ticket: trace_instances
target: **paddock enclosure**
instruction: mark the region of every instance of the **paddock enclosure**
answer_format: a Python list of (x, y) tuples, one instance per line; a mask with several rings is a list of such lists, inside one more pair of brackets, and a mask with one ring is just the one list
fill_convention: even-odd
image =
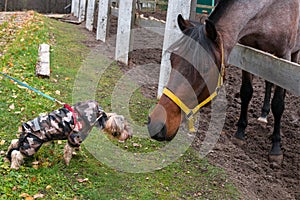
[[(292, 64), (263, 53), (237, 45), (230, 60), (231, 65), (227, 67), (225, 84), (227, 104), (225, 124), (218, 142), (208, 157), (211, 163), (224, 168), (246, 199), (300, 199), (300, 112), (299, 108), (300, 102), (300, 84), (299, 79), (300, 71), (297, 64)], [(129, 0), (124, 0), (112, 5), (108, 0), (100, 0), (98, 5), (105, 6), (101, 9), (90, 5), (96, 5), (94, 0), (87, 1), (83, 0), (79, 1), (73, 0), (72, 5), (74, 16), (85, 24), (88, 30), (95, 30), (91, 35), (104, 42), (102, 53), (124, 63), (124, 72), (137, 66), (148, 64), (155, 76), (159, 77), (159, 85), (142, 87), (144, 95), (154, 99), (161, 94), (162, 88), (168, 76), (168, 59), (164, 53), (167, 47), (178, 38), (178, 33), (175, 18), (179, 12), (186, 16), (191, 16), (196, 20), (200, 20), (202, 16), (194, 13), (193, 4), (169, 1), (167, 12), (148, 10), (142, 10), (135, 15), (135, 3)], [(264, 95), (264, 80), (260, 77), (255, 77), (253, 82), (254, 92), (249, 108), (249, 121), (246, 140), (244, 146), (236, 146), (231, 142), (236, 129), (236, 125), (239, 115), (240, 100), (239, 93), (241, 82), (241, 70), (233, 65), (243, 65), (255, 75), (260, 75), (278, 84), (287, 89), (285, 109), (282, 120), (282, 145), (284, 156), (283, 165), (278, 169), (270, 168), (267, 153), (271, 145), (270, 136), (273, 129), (273, 119), (270, 114), (268, 125), (261, 125), (255, 120), (259, 117)], [(262, 72), (251, 68), (251, 64), (255, 59), (259, 59), (259, 63), (263, 65), (267, 62), (277, 62), (279, 67), (286, 67), (290, 77), (270, 77)], [(192, 144), (195, 149), (200, 148), (210, 117), (210, 108), (204, 108), (200, 111), (201, 117), (197, 134), (197, 138)], [(127, 30), (143, 27), (139, 33), (123, 34)], [(79, 11), (81, 6), (86, 4), (87, 11)], [(151, 48), (141, 48), (151, 42)], [(96, 21), (95, 14), (91, 14), (93, 10), (98, 12)], [(128, 22), (121, 20), (127, 15)], [(146, 71), (139, 74), (147, 76)], [(101, 16), (102, 24), (98, 24)], [(238, 59), (243, 56), (243, 61)], [(172, 32), (166, 30), (176, 30)], [(98, 20), (97, 25), (94, 23)]]
[[(241, 192), (244, 199), (300, 199), (300, 102), (300, 69), (297, 64), (290, 63), (243, 46), (236, 46), (230, 60), (231, 65), (226, 68), (226, 78), (225, 85), (227, 103), (225, 124), (219, 138), (218, 142), (207, 156), (211, 163), (223, 168)], [(146, 65), (148, 70), (140, 71), (138, 80), (151, 75), (157, 78), (157, 85), (146, 85), (142, 87), (143, 94), (147, 97), (155, 99), (161, 95), (161, 91), (168, 77), (168, 56), (164, 53), (168, 46), (179, 37), (175, 17), (181, 12), (186, 18), (190, 17), (199, 21), (203, 17), (195, 12), (196, 6), (195, 1), (187, 1), (183, 3), (173, 0), (168, 2), (168, 10), (162, 10), (152, 9), (153, 1), (141, 3), (149, 4), (146, 8), (136, 12), (136, 3), (130, 0), (123, 0), (110, 2), (109, 0), (72, 0), (72, 11), (73, 15), (68, 18), (79, 22), (89, 37), (89, 41), (86, 41), (92, 48), (98, 39), (97, 45), (101, 45), (100, 53), (110, 58), (115, 59), (124, 63), (122, 68), (125, 72), (142, 65)], [(288, 90), (285, 101), (285, 109), (282, 119), (282, 126), (281, 130), (284, 159), (281, 168), (273, 168), (269, 166), (268, 154), (271, 144), (270, 136), (273, 129), (273, 118), (269, 114), (268, 125), (262, 125), (257, 122), (257, 118), (259, 117), (264, 96), (264, 80), (260, 76), (255, 77), (253, 82), (254, 92), (249, 108), (249, 121), (246, 140), (244, 146), (237, 146), (232, 143), (239, 115), (240, 101), (239, 94), (241, 82), (241, 67), (271, 81), (275, 82)], [(195, 139), (192, 145), (195, 149), (200, 149), (205, 132), (208, 128), (211, 110), (208, 106), (200, 111), (201, 117)], [(287, 72), (287, 77), (283, 77), (281, 73), (273, 72), (274, 76), (268, 76), (265, 70), (259, 71), (260, 65), (251, 67), (251, 63), (255, 60), (259, 60), (259, 64), (263, 66), (265, 62), (273, 63), (279, 68), (283, 66)], [(126, 34), (135, 28), (140, 30), (130, 34)], [(165, 30), (175, 30), (173, 32)]]

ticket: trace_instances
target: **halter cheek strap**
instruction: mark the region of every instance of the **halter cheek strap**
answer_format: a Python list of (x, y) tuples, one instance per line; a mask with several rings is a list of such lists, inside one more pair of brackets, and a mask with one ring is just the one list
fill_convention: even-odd
[(215, 98), (218, 94), (220, 88), (223, 84), (225, 74), (225, 70), (224, 51), (223, 44), (221, 41), (221, 66), (218, 78), (218, 81), (217, 86), (214, 92), (208, 97), (203, 101), (196, 106), (195, 108), (191, 109), (182, 102), (172, 91), (165, 87), (163, 91), (164, 96), (165, 95), (173, 101), (185, 114), (188, 121), (188, 127), (190, 132), (196, 132), (195, 128), (194, 127), (194, 118), (193, 116), (204, 106)]

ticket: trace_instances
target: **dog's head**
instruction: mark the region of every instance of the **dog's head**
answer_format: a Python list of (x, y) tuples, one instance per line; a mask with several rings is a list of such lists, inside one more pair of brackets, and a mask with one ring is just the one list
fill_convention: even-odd
[(131, 130), (129, 126), (122, 115), (118, 115), (115, 113), (106, 113), (107, 117), (107, 119), (104, 126), (103, 131), (113, 138), (115, 138), (122, 142), (126, 140), (132, 136), (132, 134)]

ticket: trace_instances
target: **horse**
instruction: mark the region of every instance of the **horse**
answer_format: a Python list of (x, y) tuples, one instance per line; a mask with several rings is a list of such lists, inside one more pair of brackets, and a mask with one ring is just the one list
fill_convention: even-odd
[[(203, 24), (198, 23), (185, 19), (179, 14), (177, 18), (178, 25), (183, 34), (183, 37), (189, 37), (205, 49), (212, 59), (219, 70), (219, 75), (213, 75), (216, 77), (205, 78), (196, 70), (203, 64), (203, 60), (196, 62), (198, 66), (194, 65), (178, 54), (171, 52), (170, 61), (172, 66), (169, 80), (166, 85), (167, 90), (180, 100), (186, 107), (193, 108), (202, 102), (210, 98), (210, 93), (212, 84), (217, 89), (219, 85), (218, 76), (224, 76), (224, 68), (228, 63), (228, 58), (233, 48), (238, 42), (251, 47), (267, 52), (284, 59), (296, 62), (299, 52), (299, 12), (300, 0), (254, 0), (250, 1), (244, 0), (228, 0), (219, 2)], [(174, 138), (184, 117), (188, 118), (190, 114), (182, 111), (182, 107), (168, 95), (165, 91), (148, 117), (148, 131), (151, 138), (160, 141), (169, 141)], [(270, 104), (272, 83), (266, 82), (266, 91), (264, 103), (262, 110), (262, 116), (266, 117), (271, 107), (274, 118), (274, 128), (271, 138), (272, 142), (272, 146), (269, 152), (269, 162), (276, 164), (281, 164), (283, 159), (281, 144), (280, 128), (282, 115), (284, 111), (284, 102), (286, 90), (278, 86), (275, 86), (272, 100)], [(234, 135), (237, 140), (243, 142), (245, 139), (245, 131), (248, 121), (248, 106), (253, 94), (253, 88), (252, 83), (253, 75), (246, 71), (242, 71), (242, 82), (240, 90), (241, 109), (236, 131)], [(189, 91), (183, 79), (187, 79), (197, 98), (197, 102), (191, 100)], [(180, 49), (182, 45), (181, 53), (185, 51), (186, 46), (182, 44), (182, 40), (173, 43)], [(205, 73), (210, 76), (216, 73)]]

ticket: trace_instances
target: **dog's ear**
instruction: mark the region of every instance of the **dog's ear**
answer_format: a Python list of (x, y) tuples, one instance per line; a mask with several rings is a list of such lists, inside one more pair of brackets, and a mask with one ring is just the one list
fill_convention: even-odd
[(130, 138), (132, 135), (132, 129), (131, 128), (127, 123), (126, 121), (124, 128), (124, 129), (127, 133), (129, 136)]
[(101, 115), (100, 118), (98, 120), (99, 125), (101, 129), (105, 128), (105, 124), (108, 119), (108, 117), (106, 113), (104, 112), (101, 113), (102, 117)]

